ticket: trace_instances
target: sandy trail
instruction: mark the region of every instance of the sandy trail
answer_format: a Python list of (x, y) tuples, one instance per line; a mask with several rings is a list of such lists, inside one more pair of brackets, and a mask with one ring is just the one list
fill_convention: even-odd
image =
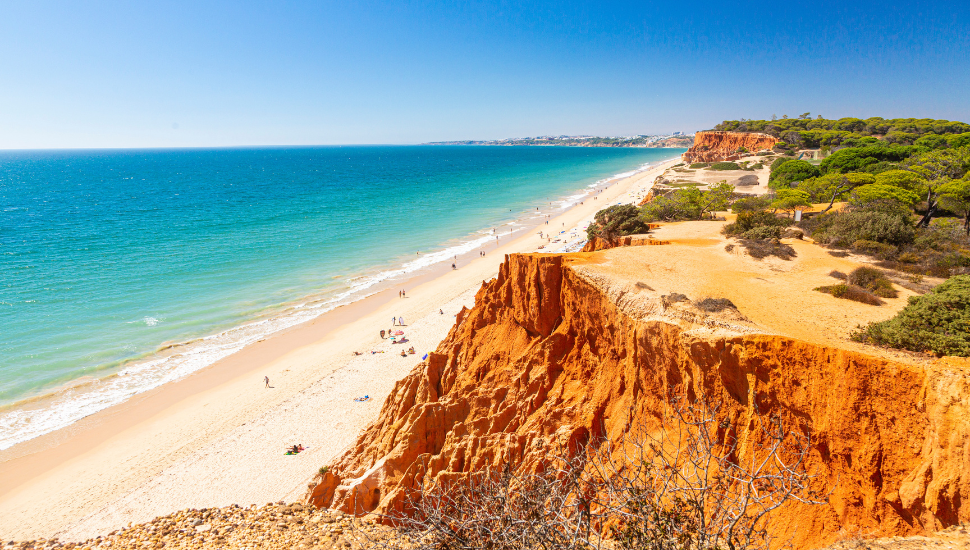
[[(460, 269), (404, 282), (373, 297), (336, 310), (250, 346), (194, 374), (89, 417), (69, 427), (0, 452), (0, 539), (26, 539), (58, 536), (63, 540), (80, 540), (180, 509), (293, 500), (302, 496), (312, 475), (353, 442), (359, 431), (374, 419), (392, 387), (447, 335), (461, 306), (471, 306), (481, 282), (494, 277), (505, 254), (538, 250), (553, 251), (567, 244), (566, 237), (577, 237), (596, 211), (616, 202), (630, 202), (645, 195), (656, 176), (678, 160), (672, 160), (620, 181), (540, 226), (485, 247), (486, 256), (460, 260)], [(418, 354), (400, 358), (400, 346), (379, 338), (380, 329), (390, 329), (393, 316), (403, 316), (408, 324), (403, 330)], [(556, 229), (564, 231), (555, 247), (537, 234)], [(284, 456), (285, 446), (300, 443), (310, 448), (298, 456)], [(363, 404), (352, 398), (367, 394), (373, 399)], [(264, 389), (263, 376), (269, 376), (273, 389)], [(408, 289), (405, 300), (396, 295), (400, 288)]]

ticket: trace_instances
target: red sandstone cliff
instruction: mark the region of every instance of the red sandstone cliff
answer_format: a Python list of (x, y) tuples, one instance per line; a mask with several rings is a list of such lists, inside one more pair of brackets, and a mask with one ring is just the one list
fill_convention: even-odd
[(663, 414), (668, 389), (697, 392), (724, 401), (723, 418), (740, 428), (752, 414), (780, 414), (787, 422), (812, 428), (811, 467), (834, 490), (827, 506), (788, 505), (777, 512), (772, 529), (792, 535), (797, 548), (816, 548), (834, 541), (840, 531), (876, 535), (912, 534), (970, 519), (970, 508), (963, 504), (970, 496), (970, 363), (950, 359), (922, 367), (770, 335), (696, 330), (704, 322), (688, 315), (647, 316), (637, 289), (607, 292), (589, 281), (562, 256), (509, 256), (496, 279), (482, 286), (473, 309), (461, 312), (454, 328), (433, 354), (397, 385), (385, 403), (379, 417), (317, 483), (308, 496), (313, 504), (351, 511), (391, 510), (401, 505), (401, 488), (430, 475), (442, 482), (498, 462), (500, 457), (517, 456), (527, 463), (542, 451), (538, 443), (577, 441), (600, 435), (615, 441), (638, 422)]
[(745, 154), (739, 151), (742, 147), (752, 153), (766, 149), (771, 149), (778, 140), (774, 137), (766, 134), (756, 133), (713, 131), (695, 133), (693, 145), (682, 156), (683, 160), (688, 163), (699, 162), (714, 162), (735, 160), (741, 158)]

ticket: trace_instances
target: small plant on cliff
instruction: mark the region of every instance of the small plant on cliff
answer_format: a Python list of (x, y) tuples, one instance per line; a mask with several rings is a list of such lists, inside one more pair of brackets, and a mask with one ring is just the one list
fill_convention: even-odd
[(788, 218), (781, 218), (770, 212), (762, 210), (760, 211), (743, 211), (738, 214), (735, 222), (725, 225), (721, 232), (727, 235), (741, 235), (747, 232), (760, 227), (784, 228), (790, 226), (793, 222)]
[(471, 550), (538, 549), (550, 550), (610, 548), (664, 550), (767, 550), (786, 546), (769, 538), (767, 526), (771, 513), (788, 501), (822, 505), (824, 498), (810, 488), (814, 478), (804, 467), (811, 447), (809, 435), (785, 425), (781, 418), (758, 411), (742, 427), (734, 424), (730, 416), (702, 399), (692, 402), (672, 398), (659, 426), (637, 426), (617, 441), (594, 440), (565, 449), (551, 449), (542, 463), (516, 464), (507, 459), (499, 470), (478, 471), (449, 482), (417, 482), (402, 510), (386, 518), (400, 527), (404, 540), (381, 544), (390, 548)]
[(851, 284), (841, 283), (841, 284), (822, 286), (815, 288), (814, 290), (832, 295), (837, 298), (850, 300), (866, 304), (879, 306), (883, 304), (882, 300), (864, 288)]
[(861, 327), (850, 336), (857, 341), (920, 352), (928, 351), (940, 355), (970, 357), (970, 275), (954, 276), (923, 296), (910, 296), (908, 305), (891, 319)]
[(587, 237), (591, 240), (597, 237), (611, 240), (619, 236), (645, 233), (649, 232), (649, 225), (640, 219), (640, 210), (631, 204), (611, 206), (596, 213), (594, 217), (594, 221), (587, 229)]
[(720, 170), (725, 171), (738, 170), (742, 170), (741, 166), (734, 162), (718, 162), (713, 164), (707, 169), (712, 170)]
[(847, 283), (861, 287), (878, 296), (884, 298), (897, 298), (898, 292), (893, 286), (889, 278), (881, 271), (875, 268), (866, 266), (862, 266), (850, 272), (847, 278)]

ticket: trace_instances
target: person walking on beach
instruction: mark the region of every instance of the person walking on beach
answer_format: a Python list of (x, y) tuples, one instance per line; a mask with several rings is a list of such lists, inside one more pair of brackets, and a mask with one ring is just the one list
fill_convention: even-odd
[(402, 298), (406, 298), (406, 291), (402, 290), (401, 292)]
[(398, 322), (400, 326), (405, 326), (403, 319), (403, 317), (399, 316), (398, 318)]
[(265, 388), (270, 388), (270, 381), (268, 377), (269, 376), (264, 376)]
[(392, 326), (397, 325), (397, 317), (392, 317)]

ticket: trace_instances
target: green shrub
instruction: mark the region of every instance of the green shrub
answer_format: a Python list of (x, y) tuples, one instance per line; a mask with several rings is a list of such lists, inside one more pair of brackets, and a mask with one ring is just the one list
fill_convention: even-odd
[(782, 234), (781, 227), (775, 226), (757, 226), (743, 233), (741, 237), (745, 239), (780, 239)]
[(776, 159), (771, 163), (770, 167), (770, 171), (773, 172), (779, 167), (783, 164), (792, 160), (793, 159), (781, 157)]
[(786, 187), (790, 187), (792, 183), (804, 181), (821, 175), (818, 167), (804, 160), (788, 160), (790, 161), (780, 164), (777, 168), (773, 168), (769, 177), (769, 186), (775, 189)]
[(925, 295), (911, 297), (907, 306), (891, 319), (861, 327), (850, 336), (857, 341), (920, 352), (930, 351), (938, 355), (970, 356), (970, 275), (959, 275), (951, 278)]
[(594, 223), (591, 223), (587, 229), (587, 237), (591, 240), (598, 237), (610, 240), (618, 236), (645, 233), (649, 231), (649, 226), (640, 219), (640, 210), (632, 204), (611, 206), (596, 213), (594, 217)]
[(816, 242), (847, 248), (857, 241), (872, 241), (891, 244), (897, 246), (914, 242), (916, 232), (912, 218), (908, 214), (892, 211), (866, 209), (840, 212), (832, 211), (800, 222), (799, 227), (806, 231)]
[(847, 284), (861, 287), (879, 297), (886, 298), (896, 298), (899, 292), (893, 287), (892, 283), (884, 273), (877, 269), (871, 267), (863, 266), (851, 271), (846, 279)]
[(874, 256), (880, 259), (888, 259), (893, 257), (898, 253), (898, 249), (894, 246), (889, 244), (866, 240), (859, 240), (852, 243), (851, 247), (853, 251), (869, 255)]
[(761, 162), (759, 162), (747, 168), (749, 170), (759, 170), (764, 168), (764, 164)]
[(741, 166), (734, 162), (718, 162), (713, 164), (707, 169), (712, 170), (742, 170)]
[(884, 303), (876, 296), (863, 288), (853, 285), (843, 283), (835, 285), (817, 287), (814, 290), (832, 295), (837, 298), (850, 300), (871, 305), (880, 305)]
[(722, 231), (728, 235), (741, 235), (757, 227), (765, 226), (772, 227), (786, 227), (794, 223), (788, 218), (780, 218), (768, 211), (758, 211), (742, 212), (738, 214), (735, 222), (726, 225)]
[(692, 169), (706, 168), (706, 167), (710, 166), (710, 163), (693, 163), (688, 166)]

